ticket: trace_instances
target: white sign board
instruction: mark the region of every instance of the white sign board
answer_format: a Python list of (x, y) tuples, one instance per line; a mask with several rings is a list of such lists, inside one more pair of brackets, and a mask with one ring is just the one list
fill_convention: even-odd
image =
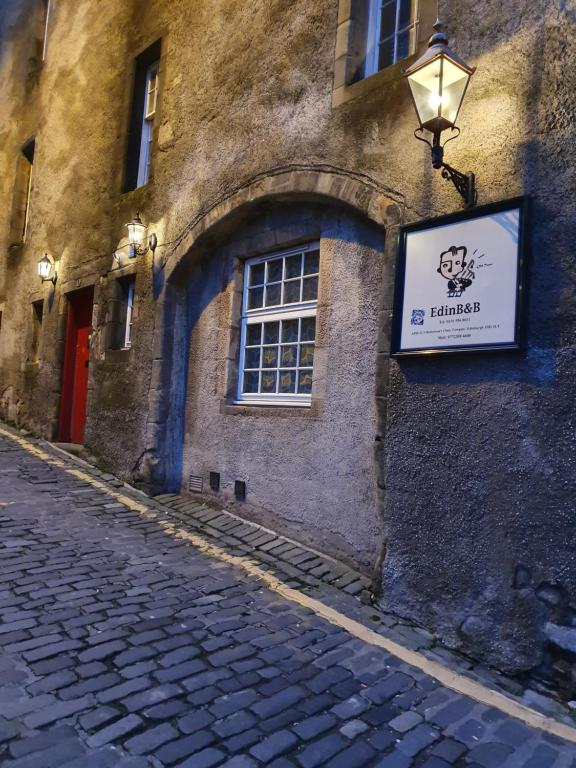
[(518, 349), (520, 308), (522, 284), (522, 235), (524, 207), (521, 199), (402, 228), (396, 290), (392, 354), (397, 355), (480, 350), (485, 349)]

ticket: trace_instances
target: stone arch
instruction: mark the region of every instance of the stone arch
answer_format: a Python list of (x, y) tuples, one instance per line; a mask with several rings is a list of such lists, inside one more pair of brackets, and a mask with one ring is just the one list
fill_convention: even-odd
[(387, 231), (398, 226), (402, 219), (404, 203), (400, 197), (386, 190), (365, 175), (328, 166), (289, 166), (253, 177), (199, 212), (186, 228), (171, 251), (163, 259), (163, 287), (158, 299), (156, 328), (154, 336), (154, 357), (145, 448), (134, 470), (134, 480), (155, 492), (178, 491), (181, 480), (184, 411), (189, 312), (181, 276), (192, 254), (197, 258), (222, 237), (238, 229), (263, 204), (268, 202), (317, 203), (345, 208)]
[(386, 229), (399, 224), (403, 213), (404, 202), (401, 197), (384, 188), (367, 175), (330, 166), (291, 165), (256, 175), (243, 183), (199, 212), (182, 233), (177, 244), (165, 257), (164, 268), (164, 280), (169, 281), (183, 259), (202, 239), (217, 227), (224, 226), (228, 229), (234, 225), (234, 221), (251, 207), (266, 200), (284, 198), (291, 200), (327, 202), (347, 207)]

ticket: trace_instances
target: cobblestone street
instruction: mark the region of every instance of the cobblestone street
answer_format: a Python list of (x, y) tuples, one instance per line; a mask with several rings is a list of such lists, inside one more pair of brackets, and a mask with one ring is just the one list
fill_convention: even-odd
[(284, 597), (257, 576), (206, 554), (137, 507), (158, 511), (159, 505), (134, 493), (132, 507), (118, 500), (118, 485), (101, 479), (96, 485), (84, 480), (74, 463), (54, 454), (50, 463), (5, 433), (0, 436), (0, 760), (2, 768), (143, 768), (150, 766), (269, 768), (576, 768), (576, 745), (528, 726), (499, 710), (443, 687), (429, 675), (318, 616), (313, 610)]

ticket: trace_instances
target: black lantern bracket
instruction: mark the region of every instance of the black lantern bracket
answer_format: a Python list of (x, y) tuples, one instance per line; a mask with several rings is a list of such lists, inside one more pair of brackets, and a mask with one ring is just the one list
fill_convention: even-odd
[(430, 146), (432, 157), (432, 165), (434, 169), (441, 170), (442, 179), (450, 180), (464, 201), (468, 209), (473, 208), (477, 202), (477, 191), (476, 187), (475, 174), (472, 172), (463, 173), (447, 163), (444, 162), (444, 146), (449, 142), (459, 137), (460, 131), (459, 127), (455, 127), (451, 130), (457, 133), (441, 144), (439, 133), (435, 133), (432, 143), (422, 135), (420, 133), (424, 134), (423, 128), (419, 128), (414, 131), (414, 137)]

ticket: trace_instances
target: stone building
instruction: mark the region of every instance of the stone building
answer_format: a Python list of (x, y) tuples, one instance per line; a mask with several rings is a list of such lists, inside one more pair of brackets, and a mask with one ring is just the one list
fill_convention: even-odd
[[(49, 440), (83, 443), (103, 467), (154, 492), (189, 491), (373, 573), (384, 608), (426, 626), (448, 643), (511, 673), (533, 670), (570, 686), (576, 599), (574, 374), (576, 358), (574, 150), (576, 7), (562, 0), (439, 0), (330, 0), (125, 0), (3, 0), (0, 9), (0, 249), (0, 416)], [(524, 353), (390, 359), (390, 334), (397, 237), (401, 225), (458, 210), (462, 203), (454, 188), (431, 167), (429, 151), (412, 137), (417, 123), (402, 70), (425, 50), (437, 9), (446, 23), (452, 48), (477, 68), (460, 114), (461, 137), (449, 145), (450, 163), (477, 174), (480, 205), (521, 195), (530, 196), (527, 341)], [(126, 225), (139, 213), (158, 246), (141, 254), (129, 247)], [(56, 282), (38, 278), (37, 263), (45, 255), (57, 276)]]

